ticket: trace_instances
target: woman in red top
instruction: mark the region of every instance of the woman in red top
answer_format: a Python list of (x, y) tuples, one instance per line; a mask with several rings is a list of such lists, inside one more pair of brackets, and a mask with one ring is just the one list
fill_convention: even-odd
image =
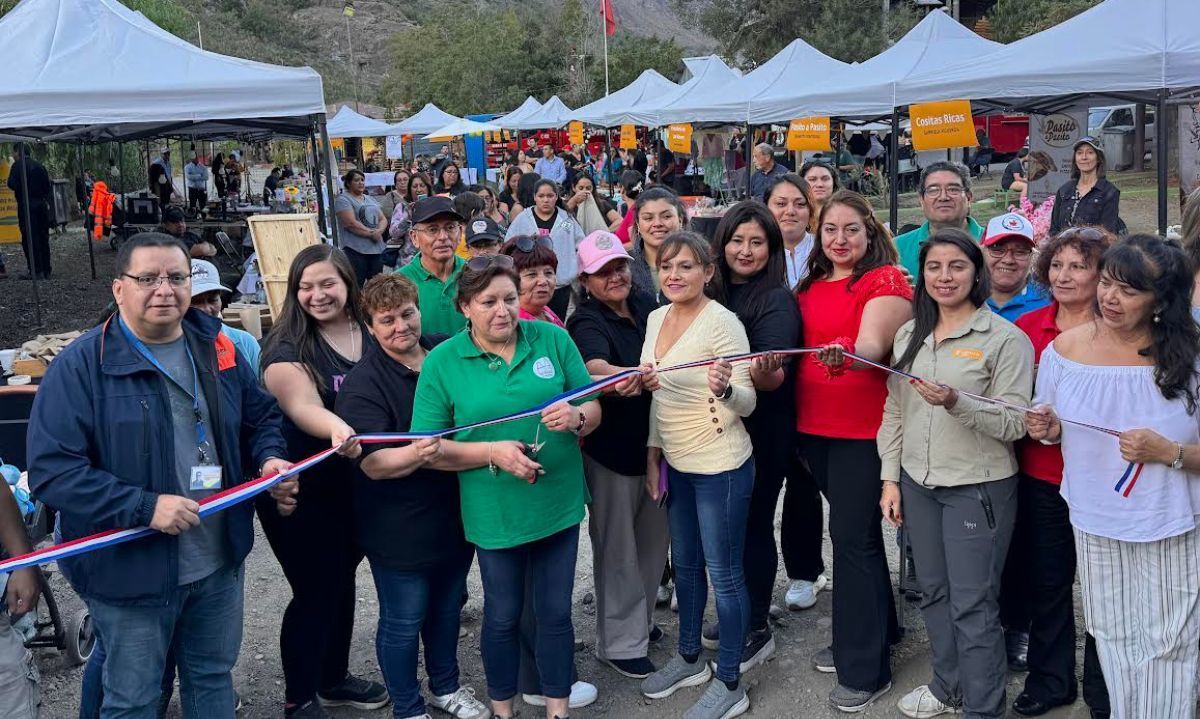
[[(1018, 516), (1012, 544), (1026, 549), (1010, 552), (1008, 561), (1019, 571), (1005, 573), (1003, 592), (1023, 596), (1030, 619), (1027, 675), (1024, 690), (1013, 703), (1014, 712), (1023, 716), (1038, 716), (1057, 706), (1071, 704), (1076, 700), (1075, 659), (1075, 624), (1073, 594), (1076, 565), (1074, 538), (1067, 503), (1058, 492), (1064, 466), (1059, 445), (1046, 445), (1026, 438), (1016, 445), (1021, 475), (1018, 492)], [(1039, 362), (1043, 350), (1063, 332), (1095, 319), (1099, 259), (1116, 238), (1103, 229), (1089, 227), (1068, 229), (1047, 241), (1041, 248), (1033, 271), (1034, 279), (1052, 292), (1052, 304), (1022, 315), (1014, 324), (1028, 335), (1035, 349), (1035, 362)], [(1092, 709), (1107, 709), (1107, 693), (1092, 641), (1085, 652), (1084, 695)]]
[(891, 688), (890, 645), (898, 641), (898, 628), (882, 533), (878, 498), (881, 466), (876, 444), (886, 393), (886, 373), (845, 359), (843, 351), (851, 351), (873, 361), (888, 363), (896, 331), (911, 318), (912, 289), (896, 264), (899, 258), (890, 234), (874, 216), (870, 204), (858, 193), (839, 189), (824, 203), (817, 226), (819, 250), (809, 259), (809, 273), (796, 290), (803, 326), (803, 346), (822, 346), (822, 352), (799, 364), (797, 386), (797, 428), (801, 453), (830, 506), (829, 528), (837, 577), (833, 591), (833, 645), (813, 657), (816, 670), (838, 674), (838, 686), (830, 693), (830, 703), (844, 711), (859, 711)]

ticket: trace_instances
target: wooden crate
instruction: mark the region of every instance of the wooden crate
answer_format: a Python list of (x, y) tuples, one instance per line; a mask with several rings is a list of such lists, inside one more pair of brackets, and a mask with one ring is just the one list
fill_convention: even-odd
[[(222, 320), (227, 325), (250, 332), (257, 339), (261, 339), (267, 332), (273, 324), (270, 308), (266, 305), (237, 302), (225, 307), (222, 313)], [(255, 328), (247, 325), (243, 318), (243, 311), (255, 312), (259, 313), (258, 324), (258, 332), (255, 332)]]
[(288, 270), (295, 256), (305, 247), (321, 243), (316, 214), (282, 214), (278, 215), (260, 215), (249, 217), (247, 221), (257, 256), (259, 270), (264, 284), (271, 315), (277, 316), (285, 299)]
[(12, 370), (13, 375), (26, 375), (32, 377), (43, 377), (47, 369), (47, 365), (42, 359), (34, 357), (34, 358), (17, 359), (13, 361)]

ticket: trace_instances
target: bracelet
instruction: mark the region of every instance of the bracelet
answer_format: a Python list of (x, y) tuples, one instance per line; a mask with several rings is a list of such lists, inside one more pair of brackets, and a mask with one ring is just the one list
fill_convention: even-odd
[(726, 401), (730, 399), (733, 393), (732, 383), (730, 382), (726, 387), (723, 393), (716, 398), (722, 401)]
[(581, 435), (586, 423), (586, 418), (585, 414), (582, 409), (578, 409), (579, 417), (579, 421), (577, 426), (572, 430), (575, 435)]
[(493, 476), (498, 476), (499, 471), (498, 467), (494, 463), (492, 457), (492, 452), (494, 443), (490, 442), (488, 444), (489, 455), (488, 458), (488, 467), (490, 471)]

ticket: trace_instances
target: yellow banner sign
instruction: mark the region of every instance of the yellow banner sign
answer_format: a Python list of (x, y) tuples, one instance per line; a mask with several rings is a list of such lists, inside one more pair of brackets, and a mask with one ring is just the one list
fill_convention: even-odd
[(692, 126), (688, 123), (681, 123), (668, 125), (668, 133), (667, 146), (670, 151), (680, 153), (691, 153), (691, 149)]
[(623, 124), (620, 129), (620, 134), (619, 147), (622, 149), (633, 150), (637, 148), (637, 138), (636, 127), (631, 124)]
[(786, 149), (790, 151), (831, 151), (830, 132), (830, 117), (808, 117), (791, 120), (786, 141)]
[(8, 160), (0, 157), (0, 244), (20, 243), (20, 235), (18, 223), (17, 207), (15, 195), (7, 186), (10, 167)]
[(913, 148), (918, 151), (953, 148), (972, 147), (978, 145), (973, 122), (970, 102), (966, 100), (952, 100), (910, 105), (910, 114)]
[(572, 145), (583, 144), (584, 140), (584, 130), (583, 123), (579, 121), (571, 121), (568, 127), (569, 141)]

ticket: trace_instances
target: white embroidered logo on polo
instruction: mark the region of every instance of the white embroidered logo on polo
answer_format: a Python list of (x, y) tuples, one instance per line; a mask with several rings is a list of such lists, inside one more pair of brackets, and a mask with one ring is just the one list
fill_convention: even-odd
[(534, 362), (533, 369), (534, 374), (543, 379), (551, 379), (555, 377), (556, 372), (554, 366), (548, 357), (541, 357)]

